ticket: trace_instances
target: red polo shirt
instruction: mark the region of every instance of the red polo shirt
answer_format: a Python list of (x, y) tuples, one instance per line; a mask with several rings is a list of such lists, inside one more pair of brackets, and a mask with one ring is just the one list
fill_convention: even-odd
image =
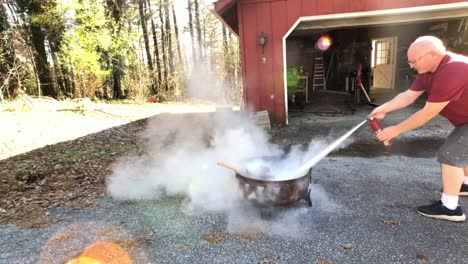
[(448, 52), (443, 58), (436, 70), (432, 73), (419, 74), (409, 89), (416, 91), (425, 91), (428, 95), (427, 102), (445, 102), (450, 101), (439, 114), (446, 118), (455, 126), (461, 126), (468, 123), (468, 57), (461, 55)]

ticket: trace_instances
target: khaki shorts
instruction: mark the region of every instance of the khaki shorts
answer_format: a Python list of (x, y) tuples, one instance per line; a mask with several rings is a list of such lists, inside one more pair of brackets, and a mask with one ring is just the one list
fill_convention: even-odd
[(438, 161), (452, 166), (459, 167), (463, 167), (468, 166), (468, 124), (455, 128), (448, 137), (445, 142), (440, 148), (438, 152)]

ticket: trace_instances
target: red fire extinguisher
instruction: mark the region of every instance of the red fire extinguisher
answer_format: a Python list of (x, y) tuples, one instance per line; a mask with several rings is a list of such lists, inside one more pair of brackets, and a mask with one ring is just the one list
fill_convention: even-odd
[[(376, 133), (381, 131), (382, 129), (381, 125), (380, 124), (377, 120), (376, 118), (372, 117), (368, 117), (368, 121), (369, 125), (373, 131), (377, 132)], [(392, 140), (387, 140), (389, 141), (384, 141), (383, 143), (386, 148), (389, 148), (393, 145)]]

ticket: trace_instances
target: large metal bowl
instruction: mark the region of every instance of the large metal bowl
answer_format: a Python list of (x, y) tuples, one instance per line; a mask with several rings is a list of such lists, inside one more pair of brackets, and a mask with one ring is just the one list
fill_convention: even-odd
[(306, 174), (297, 178), (283, 181), (273, 180), (266, 180), (248, 177), (237, 172), (236, 177), (245, 199), (254, 200), (262, 204), (287, 205), (297, 202), (303, 199), (312, 207), (312, 202), (310, 198), (311, 174), (311, 168)]

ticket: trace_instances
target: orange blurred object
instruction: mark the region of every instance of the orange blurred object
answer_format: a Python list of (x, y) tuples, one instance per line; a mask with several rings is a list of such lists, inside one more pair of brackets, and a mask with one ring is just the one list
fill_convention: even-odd
[(92, 258), (86, 257), (78, 257), (66, 263), (67, 264), (106, 264), (106, 263)]
[(67, 264), (133, 264), (131, 259), (123, 248), (117, 244), (110, 242), (97, 242), (92, 245), (86, 248), (80, 256), (66, 263)]
[(159, 97), (150, 97), (149, 99), (148, 97), (148, 102), (156, 103), (159, 102)]
[(319, 49), (323, 51), (327, 50), (331, 45), (332, 43), (332, 39), (327, 35), (323, 35), (325, 36), (320, 37), (316, 44)]

